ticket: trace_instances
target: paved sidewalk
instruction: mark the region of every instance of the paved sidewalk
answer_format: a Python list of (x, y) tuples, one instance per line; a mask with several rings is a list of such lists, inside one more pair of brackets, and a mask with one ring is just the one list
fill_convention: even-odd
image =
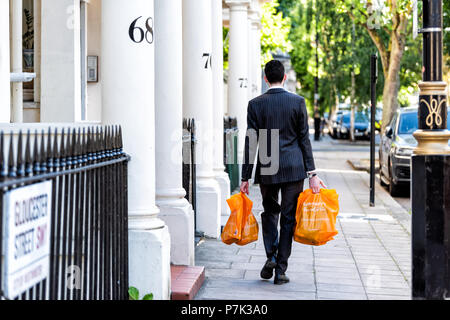
[[(313, 143), (314, 154), (319, 174), (329, 188), (335, 188), (339, 195), (340, 210), (337, 222), (338, 236), (326, 245), (317, 247), (304, 245), (294, 242), (287, 272), (291, 280), (287, 285), (274, 285), (273, 280), (263, 280), (258, 276), (266, 259), (262, 241), (261, 228), (258, 242), (241, 247), (236, 245), (227, 246), (217, 239), (207, 239), (196, 247), (196, 265), (206, 266), (206, 279), (195, 299), (253, 299), (257, 300), (272, 299), (309, 299), (386, 299), (390, 300), (410, 299), (411, 283), (410, 215), (377, 184), (376, 191), (376, 207), (369, 207), (369, 175), (365, 172), (353, 170), (347, 163), (348, 158), (361, 156), (357, 148), (346, 147), (342, 150), (329, 139), (324, 137), (323, 141)], [(254, 203), (253, 211), (259, 222), (262, 210), (261, 197), (258, 186), (251, 186), (250, 197)]]

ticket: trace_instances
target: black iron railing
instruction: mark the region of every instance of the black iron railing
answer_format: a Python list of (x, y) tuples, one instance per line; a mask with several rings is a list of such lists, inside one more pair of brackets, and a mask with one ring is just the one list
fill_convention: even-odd
[(183, 187), (186, 192), (185, 198), (191, 203), (194, 211), (194, 221), (196, 236), (197, 234), (197, 229), (196, 206), (196, 172), (195, 149), (196, 144), (195, 129), (195, 123), (194, 119), (183, 119), (183, 143), (182, 152), (183, 164), (182, 168), (183, 182)]
[[(129, 158), (122, 150), (122, 132), (119, 126), (95, 127), (73, 128), (60, 133), (49, 128), (47, 132), (35, 132), (33, 138), (31, 133), (14, 135), (12, 132), (7, 142), (2, 131), (0, 135), (0, 165), (1, 169), (0, 188), (0, 200), (3, 205), (3, 196), (11, 190), (45, 181), (52, 181), (50, 247), (50, 264), (48, 277), (14, 299), (39, 300), (103, 300), (128, 299), (128, 274), (127, 165)], [(2, 210), (0, 222), (8, 214)], [(76, 272), (79, 283), (72, 282)], [(0, 285), (3, 274), (0, 269)], [(5, 142), (9, 144), (9, 151), (7, 151)]]
[(232, 192), (239, 187), (240, 179), (239, 175), (238, 152), (238, 133), (237, 118), (225, 117), (224, 120), (224, 159), (225, 171), (228, 173), (230, 181), (230, 191)]

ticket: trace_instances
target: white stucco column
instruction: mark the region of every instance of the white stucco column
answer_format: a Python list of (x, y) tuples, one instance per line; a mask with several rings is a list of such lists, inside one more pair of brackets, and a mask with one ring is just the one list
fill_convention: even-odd
[(10, 122), (10, 98), (11, 94), (10, 81), (10, 51), (9, 28), (9, 1), (1, 1), (0, 4), (0, 122)]
[(238, 161), (241, 162), (243, 158), (243, 151), (244, 147), (247, 123), (248, 89), (249, 84), (248, 65), (248, 52), (249, 48), (248, 37), (248, 7), (251, 0), (225, 0), (226, 4), (229, 6), (230, 12), (229, 49), (229, 62), (228, 85), (228, 111), (230, 116), (237, 118), (239, 131), (238, 148)]
[(249, 99), (253, 99), (261, 94), (261, 70), (262, 72), (261, 63), (261, 17), (259, 5), (258, 1), (254, 1), (251, 10), (249, 10), (249, 63), (248, 61), (249, 69), (249, 76), (250, 80), (249, 93)]
[(224, 161), (224, 143), (223, 139), (224, 129), (224, 88), (223, 75), (224, 71), (223, 66), (223, 25), (222, 0), (212, 0), (212, 61), (213, 87), (213, 115), (214, 137), (213, 149), (214, 153), (214, 163), (213, 167), (216, 179), (219, 184), (221, 192), (221, 213), (223, 217), (222, 225), (225, 224), (230, 212), (229, 208), (226, 201), (230, 196), (230, 182), (228, 174), (225, 172)]
[(34, 0), (33, 4), (34, 8), (34, 72), (36, 73), (36, 77), (34, 80), (34, 102), (40, 103), (40, 95), (41, 87), (40, 89), (41, 79), (41, 11), (41, 6), (42, 0)]
[(75, 122), (81, 120), (81, 88), (80, 45), (80, 0), (42, 0), (41, 34), (41, 122)]
[(182, 130), (183, 109), (182, 36), (182, 0), (156, 0), (155, 5), (155, 90), (156, 124), (156, 203), (160, 210), (159, 217), (164, 220), (170, 231), (171, 241), (171, 263), (179, 265), (194, 265), (195, 247), (194, 213), (190, 204), (184, 197), (186, 193), (182, 184)]
[(137, 287), (142, 294), (153, 293), (156, 299), (170, 299), (170, 237), (167, 226), (158, 217), (159, 210), (155, 204), (155, 124), (154, 79), (155, 66), (154, 59), (154, 43), (150, 43), (153, 37), (152, 30), (146, 30), (146, 20), (151, 27), (154, 16), (153, 0), (137, 0), (129, 1), (110, 0), (102, 2), (102, 81), (103, 123), (120, 124), (123, 130), (124, 149), (131, 157), (128, 169), (129, 245), (129, 276), (130, 286)]
[(247, 64), (248, 70), (248, 80), (247, 95), (247, 99), (250, 100), (254, 97), (254, 92), (253, 87), (254, 81), (253, 76), (254, 78), (252, 59), (253, 61), (254, 55), (254, 48), (253, 44), (254, 44), (253, 38), (252, 27), (252, 9), (251, 5), (248, 9), (247, 14), (247, 34), (248, 48), (247, 52), (248, 56)]
[[(22, 48), (23, 36), (22, 38), (23, 30), (22, 21), (23, 9), (23, 5), (22, 1), (18, 1), (10, 0), (10, 19), (11, 45), (10, 50), (11, 72), (15, 73), (19, 73), (23, 72), (23, 52)], [(11, 85), (11, 101), (12, 107), (11, 118), (11, 122), (19, 123), (23, 122), (23, 82), (13, 82)]]
[(220, 186), (215, 179), (213, 155), (213, 145), (214, 141), (213, 126), (213, 93), (211, 59), (212, 50), (211, 13), (212, 5), (210, 0), (183, 0), (183, 101), (184, 105), (183, 114), (185, 118), (195, 118), (197, 143), (196, 148), (197, 178), (197, 206), (196, 210), (197, 230), (203, 232), (207, 236), (216, 238), (220, 236), (221, 198)]

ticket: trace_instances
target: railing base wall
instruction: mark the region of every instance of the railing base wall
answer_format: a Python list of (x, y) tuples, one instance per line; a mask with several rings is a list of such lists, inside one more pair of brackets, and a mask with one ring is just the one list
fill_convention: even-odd
[(151, 230), (129, 230), (129, 285), (137, 288), (142, 296), (152, 293), (155, 300), (170, 300), (171, 285), (170, 281), (171, 277), (170, 272), (170, 237), (168, 227), (164, 226), (163, 228)]
[(186, 199), (174, 199), (174, 201), (167, 200), (160, 201), (157, 196), (156, 203), (160, 210), (158, 217), (165, 222), (169, 229), (171, 240), (171, 264), (180, 265), (195, 266), (195, 261), (194, 214), (191, 206)]

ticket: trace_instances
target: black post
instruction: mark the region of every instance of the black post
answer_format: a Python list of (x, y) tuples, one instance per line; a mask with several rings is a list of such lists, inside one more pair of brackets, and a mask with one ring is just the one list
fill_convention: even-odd
[(371, 69), (371, 117), (370, 122), (371, 120), (371, 124), (370, 153), (370, 205), (371, 207), (375, 206), (375, 124), (376, 102), (376, 86), (377, 82), (378, 74), (377, 62), (378, 58), (377, 54), (373, 54), (370, 61)]
[(317, 27), (318, 21), (317, 0), (315, 6), (316, 10), (316, 14), (315, 18), (316, 20), (315, 35), (316, 52), (315, 50), (316, 71), (316, 75), (314, 81), (314, 140), (319, 142), (321, 133), (320, 127), (321, 119), (319, 109), (319, 74), (318, 76), (319, 70), (319, 63), (318, 52), (319, 40)]
[(418, 115), (418, 129), (414, 134), (418, 144), (413, 154), (411, 162), (412, 166), (411, 200), (412, 205), (412, 299), (444, 299), (450, 297), (450, 151), (448, 144), (450, 133), (447, 129), (447, 98), (446, 83), (442, 81), (442, 0), (423, 0), (423, 56), (423, 81), (419, 83), (420, 91)]

